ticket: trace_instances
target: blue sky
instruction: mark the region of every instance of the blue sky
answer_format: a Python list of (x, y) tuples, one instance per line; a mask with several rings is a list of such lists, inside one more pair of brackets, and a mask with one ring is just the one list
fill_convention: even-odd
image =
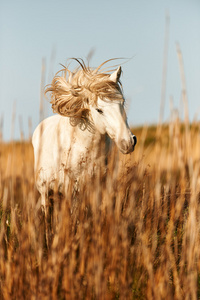
[[(45, 61), (44, 84), (50, 83), (53, 74), (61, 68), (59, 64), (65, 64), (68, 57), (76, 57), (86, 58), (91, 49), (95, 50), (90, 66), (97, 66), (106, 59), (117, 57), (133, 58), (122, 66), (123, 71), (122, 82), (127, 102), (128, 116), (129, 122), (132, 126), (155, 123), (159, 118), (162, 78), (164, 40), (165, 32), (165, 19), (167, 10), (170, 17), (166, 99), (164, 121), (168, 121), (170, 116), (169, 100), (172, 95), (175, 107), (180, 108), (181, 92), (181, 82), (175, 42), (179, 42), (183, 56), (189, 104), (190, 121), (197, 114), (200, 120), (200, 0), (139, 0), (107, 0), (97, 1), (93, 0), (83, 1), (77, 0), (69, 1), (59, 0), (55, 1), (39, 0), (31, 1), (27, 0), (9, 1), (2, 0), (0, 4), (0, 117), (3, 121), (3, 136), (5, 140), (9, 140), (11, 136), (12, 113), (15, 102), (16, 108), (16, 114), (14, 138), (20, 138), (19, 122), (20, 118), (25, 136), (28, 137), (28, 119), (32, 119), (32, 127), (35, 128), (39, 121), (39, 110), (42, 62)], [(50, 106), (46, 100), (46, 116), (51, 113)]]

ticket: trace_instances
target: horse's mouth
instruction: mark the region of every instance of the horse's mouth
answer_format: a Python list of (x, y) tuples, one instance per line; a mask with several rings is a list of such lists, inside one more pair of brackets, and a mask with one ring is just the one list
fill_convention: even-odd
[(130, 147), (126, 149), (122, 148), (119, 148), (120, 152), (124, 154), (128, 154), (133, 152), (135, 148), (135, 145), (131, 145)]
[(124, 154), (128, 154), (134, 151), (136, 143), (137, 143), (137, 138), (134, 136), (133, 142), (129, 143), (131, 142), (127, 143), (128, 142), (124, 139), (122, 139), (119, 146), (119, 150)]

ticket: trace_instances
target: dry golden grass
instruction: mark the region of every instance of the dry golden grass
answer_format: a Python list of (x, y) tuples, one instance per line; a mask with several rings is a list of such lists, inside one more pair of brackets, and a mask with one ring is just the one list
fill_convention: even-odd
[(74, 193), (72, 183), (66, 196), (59, 195), (49, 196), (48, 219), (44, 218), (43, 214), (37, 206), (38, 194), (35, 189), (34, 184), (32, 146), (28, 143), (0, 144), (0, 299), (197, 299), (200, 295), (200, 164), (200, 128), (199, 124), (185, 125), (176, 120), (159, 131), (155, 128), (138, 128), (133, 131), (139, 139), (134, 154), (123, 156), (114, 148), (109, 157), (106, 175), (101, 170), (92, 178), (88, 178), (87, 183)]

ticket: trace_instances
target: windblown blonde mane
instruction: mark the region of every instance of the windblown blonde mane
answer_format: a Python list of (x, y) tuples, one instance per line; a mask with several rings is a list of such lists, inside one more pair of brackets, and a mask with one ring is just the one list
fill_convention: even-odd
[[(123, 97), (122, 92), (120, 87), (121, 83), (120, 82), (116, 83), (109, 79), (110, 75), (109, 73), (104, 73), (100, 70), (103, 65), (109, 61), (106, 61), (99, 66), (95, 69), (89, 68), (91, 67), (85, 65), (84, 61), (79, 59), (73, 59), (78, 61), (79, 67), (72, 72), (66, 67), (57, 73), (53, 79), (51, 85), (47, 86), (45, 93), (51, 92), (51, 101), (53, 112), (58, 113), (63, 116), (79, 118), (86, 118), (89, 113), (88, 104), (96, 104), (98, 96), (102, 99), (107, 99), (112, 101), (121, 99), (122, 101)], [(62, 76), (57, 75), (62, 72)]]

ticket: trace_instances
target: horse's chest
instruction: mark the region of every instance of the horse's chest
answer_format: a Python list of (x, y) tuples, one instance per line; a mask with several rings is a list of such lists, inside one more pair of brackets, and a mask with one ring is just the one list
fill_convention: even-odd
[(83, 171), (87, 170), (87, 172), (91, 174), (96, 164), (96, 160), (98, 159), (97, 155), (97, 151), (91, 151), (88, 149), (83, 147), (82, 149), (73, 148), (68, 151), (64, 151), (63, 153), (62, 164), (64, 167), (65, 173), (66, 173), (71, 177), (76, 177), (80, 175)]

